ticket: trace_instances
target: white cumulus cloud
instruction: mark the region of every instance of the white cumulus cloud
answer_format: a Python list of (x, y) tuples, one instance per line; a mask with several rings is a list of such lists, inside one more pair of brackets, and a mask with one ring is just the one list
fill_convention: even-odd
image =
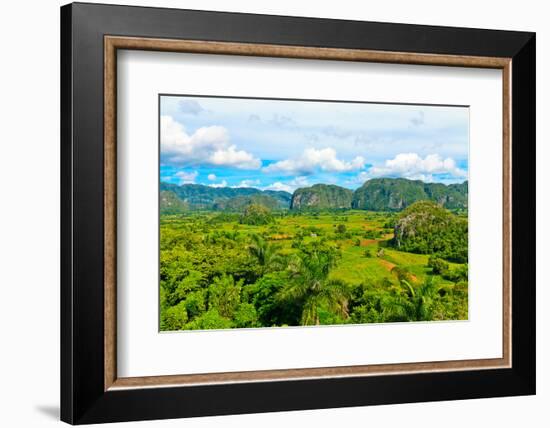
[(304, 187), (306, 187), (310, 185), (308, 178), (304, 176), (299, 176), (288, 182), (288, 183), (295, 188)]
[(170, 116), (164, 115), (161, 119), (161, 158), (164, 163), (181, 166), (202, 165), (230, 166), (241, 169), (259, 169), (262, 161), (244, 150), (238, 150), (236, 146), (230, 143), (228, 131), (223, 126), (210, 126), (198, 128), (191, 136), (186, 131), (184, 127)]
[(329, 147), (323, 149), (307, 148), (299, 157), (292, 159), (286, 159), (269, 165), (263, 169), (266, 172), (275, 172), (287, 174), (312, 174), (317, 169), (326, 172), (344, 172), (363, 169), (366, 161), (360, 156), (355, 157), (352, 161), (345, 161), (338, 158), (335, 150)]
[(290, 193), (294, 192), (297, 188), (306, 187), (310, 185), (310, 184), (307, 178), (308, 177), (300, 176), (285, 182), (278, 181), (271, 184), (261, 189), (266, 190), (285, 191)]
[(217, 178), (215, 174), (211, 173), (212, 174), (208, 174), (207, 178), (209, 179), (207, 180), (214, 181), (217, 179)]
[(353, 186), (357, 185), (361, 185), (366, 181), (372, 178), (373, 178), (370, 172), (365, 171), (361, 171), (355, 176), (349, 179), (348, 179), (346, 183)]
[(258, 187), (260, 184), (260, 180), (258, 179), (246, 179), (244, 180), (243, 180), (237, 185), (233, 187), (239, 188)]
[(180, 182), (180, 184), (184, 184), (195, 183), (198, 173), (197, 171), (190, 171), (192, 172), (186, 171), (179, 171), (175, 173), (175, 176), (179, 178)]
[(430, 181), (432, 174), (448, 174), (457, 178), (467, 178), (467, 172), (457, 166), (455, 160), (449, 157), (444, 159), (439, 154), (431, 154), (423, 158), (416, 153), (400, 153), (393, 158), (385, 161), (384, 165), (380, 166), (373, 166), (368, 172), (369, 177), (378, 176), (396, 176), (413, 179), (421, 179), (425, 181)]
[(223, 180), (219, 183), (215, 183), (207, 185), (210, 187), (217, 188), (221, 188), (229, 186), (226, 180)]
[(279, 181), (271, 184), (263, 188), (263, 190), (264, 190), (285, 191), (291, 193), (292, 193), (294, 189), (288, 184)]
[(243, 150), (237, 150), (235, 145), (230, 145), (229, 147), (217, 150), (209, 156), (209, 160), (212, 164), (220, 166), (232, 166), (243, 169), (258, 169), (261, 165), (261, 161), (253, 156), (253, 155)]

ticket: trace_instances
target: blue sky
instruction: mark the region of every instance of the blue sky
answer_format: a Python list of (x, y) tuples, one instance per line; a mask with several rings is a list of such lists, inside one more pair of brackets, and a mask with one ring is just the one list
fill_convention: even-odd
[(195, 183), (218, 187), (231, 186), (290, 191), (317, 183), (330, 183), (354, 189), (373, 177), (401, 177), (448, 184), (466, 181), (468, 173), (469, 112), (468, 107), (458, 107), (332, 102), (323, 102), (178, 96), (160, 96), (161, 181), (178, 184)]

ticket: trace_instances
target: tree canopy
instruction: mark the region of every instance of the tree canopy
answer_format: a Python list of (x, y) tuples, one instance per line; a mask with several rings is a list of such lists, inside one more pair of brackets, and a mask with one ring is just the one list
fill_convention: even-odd
[(434, 254), (441, 258), (462, 263), (467, 262), (468, 250), (468, 223), (467, 219), (454, 214), (434, 203), (429, 201), (420, 201), (413, 204), (401, 212), (395, 225), (393, 243), (399, 250), (423, 254)]

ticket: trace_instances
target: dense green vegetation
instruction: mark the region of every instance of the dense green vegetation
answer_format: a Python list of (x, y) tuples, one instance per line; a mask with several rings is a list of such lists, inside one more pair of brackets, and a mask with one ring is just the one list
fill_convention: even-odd
[(161, 214), (176, 214), (184, 212), (189, 209), (188, 203), (178, 197), (174, 192), (168, 191), (160, 191), (160, 200)]
[(342, 209), (347, 209), (351, 208), (353, 192), (349, 189), (334, 185), (318, 184), (312, 185), (314, 186), (297, 189), (293, 194), (290, 208), (299, 210), (310, 209), (327, 209), (331, 208)]
[[(240, 211), (246, 207), (250, 202), (259, 202), (273, 209), (288, 209), (292, 196), (289, 192), (268, 190), (264, 191), (254, 188), (247, 187), (243, 188), (221, 187), (213, 187), (197, 184), (185, 184), (180, 186), (173, 184), (162, 182), (160, 184), (160, 190), (162, 194), (172, 193), (187, 204), (186, 208), (179, 211), (181, 213), (191, 210), (211, 210)], [(161, 197), (161, 213), (164, 212), (163, 200)]]
[(356, 209), (361, 209), (377, 211), (398, 211), (408, 206), (417, 201), (424, 200), (430, 200), (448, 209), (467, 209), (468, 195), (468, 187), (467, 182), (456, 184), (446, 185), (439, 183), (425, 183), (419, 180), (411, 180), (400, 178), (375, 178), (367, 181), (359, 188), (354, 192), (352, 206)]
[(467, 219), (453, 214), (433, 202), (427, 201), (417, 201), (401, 212), (395, 225), (395, 231), (394, 242), (396, 247), (404, 251), (425, 254), (431, 254), (461, 263), (467, 262), (468, 252), (468, 224)]
[(243, 213), (240, 218), (240, 223), (250, 225), (265, 225), (273, 222), (273, 217), (269, 209), (263, 205), (255, 203), (252, 203), (245, 208)]
[(271, 196), (264, 194), (256, 194), (248, 196), (238, 196), (226, 199), (216, 200), (213, 205), (213, 210), (235, 212), (241, 212), (247, 209), (247, 207), (253, 204), (264, 206), (270, 210), (276, 210), (281, 208), (281, 201)]
[(182, 214), (188, 211), (213, 211), (242, 212), (249, 204), (260, 204), (272, 210), (284, 210), (317, 211), (329, 209), (348, 209), (352, 208), (373, 211), (399, 211), (417, 201), (426, 200), (432, 201), (445, 208), (456, 211), (468, 209), (468, 182), (447, 185), (439, 183), (427, 183), (417, 180), (409, 180), (402, 178), (374, 178), (366, 182), (354, 192), (348, 189), (330, 184), (317, 184), (299, 189), (292, 194), (283, 191), (263, 190), (247, 187), (212, 187), (199, 184), (186, 184), (179, 186), (167, 183), (161, 183), (160, 188), (161, 192), (160, 207), (161, 214)]
[[(468, 319), (467, 217), (462, 212), (454, 213), (429, 202), (419, 202), (400, 212), (329, 209), (317, 210), (286, 210), (270, 208), (257, 199), (252, 199), (240, 210), (214, 211), (214, 197), (207, 212), (188, 208), (189, 201), (182, 199), (182, 211), (162, 212), (160, 231), (160, 274), (161, 330), (242, 328), (283, 326)], [(253, 192), (239, 197), (257, 196), (263, 193)], [(176, 201), (166, 198), (174, 207)]]

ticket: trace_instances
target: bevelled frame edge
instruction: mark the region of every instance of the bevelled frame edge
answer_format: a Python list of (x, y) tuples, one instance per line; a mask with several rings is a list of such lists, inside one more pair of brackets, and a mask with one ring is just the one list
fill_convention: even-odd
[[(319, 378), (357, 377), (363, 376), (506, 368), (511, 367), (511, 209), (510, 127), (511, 123), (511, 58), (423, 54), (396, 52), (276, 45), (128, 37), (105, 35), (104, 39), (105, 103), (104, 139), (105, 149), (105, 259), (104, 263), (105, 279), (105, 390), (151, 387), (206, 385), (212, 384)], [(502, 69), (503, 95), (503, 297), (503, 347), (502, 358), (450, 361), (295, 369), (264, 370), (260, 371), (118, 378), (116, 372), (116, 171), (116, 55), (118, 49), (160, 51), (222, 55), (261, 56), (287, 58), (369, 62), (490, 68)]]
[(60, 9), (60, 105), (61, 109), (60, 114), (60, 209), (60, 281), (61, 288), (60, 297), (60, 387), (60, 416), (61, 420), (72, 423), (75, 421), (74, 414), (74, 397), (73, 332), (73, 257), (73, 226), (72, 222), (73, 212), (72, 204), (73, 182), (72, 172), (73, 168), (72, 137), (73, 132), (71, 111), (73, 101), (72, 80), (72, 8), (67, 6)]

